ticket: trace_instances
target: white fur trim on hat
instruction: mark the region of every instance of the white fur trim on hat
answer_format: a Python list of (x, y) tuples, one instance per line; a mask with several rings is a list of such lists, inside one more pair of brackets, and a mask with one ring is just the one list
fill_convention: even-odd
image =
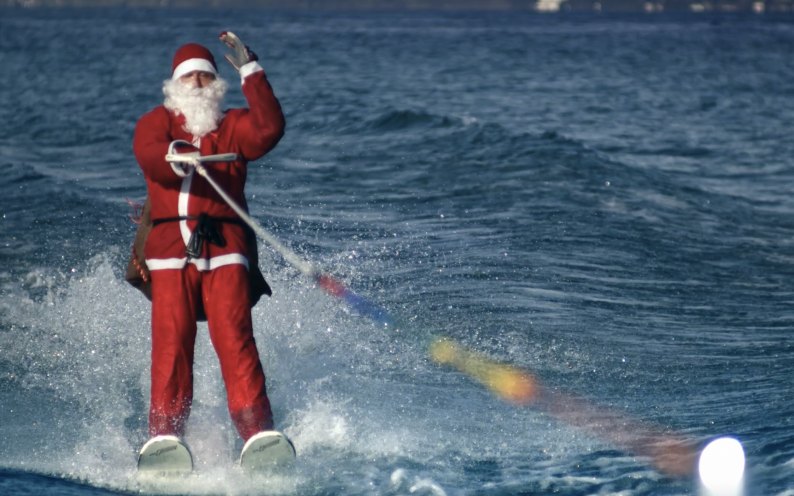
[(210, 61), (202, 58), (193, 58), (184, 61), (175, 68), (172, 76), (172, 80), (176, 80), (185, 75), (191, 72), (196, 71), (208, 72), (217, 75), (215, 68)]

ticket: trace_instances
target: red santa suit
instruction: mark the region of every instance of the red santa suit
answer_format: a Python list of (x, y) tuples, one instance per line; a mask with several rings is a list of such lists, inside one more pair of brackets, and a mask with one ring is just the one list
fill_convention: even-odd
[[(244, 441), (259, 431), (273, 428), (272, 414), (265, 386), (265, 378), (253, 336), (248, 285), (248, 259), (246, 233), (236, 214), (204, 179), (190, 168), (166, 162), (166, 154), (180, 151), (184, 144), (192, 143), (203, 155), (233, 152), (239, 157), (235, 162), (205, 164), (212, 177), (239, 204), (245, 208), (244, 188), (248, 162), (259, 158), (275, 146), (283, 134), (285, 122), (280, 106), (260, 65), (254, 61), (241, 67), (242, 91), (250, 108), (227, 110), (214, 131), (198, 138), (184, 129), (185, 117), (160, 106), (145, 114), (137, 123), (133, 144), (134, 154), (145, 176), (154, 226), (147, 240), (144, 251), (152, 282), (152, 338), (151, 399), (149, 418), (150, 436), (166, 434), (183, 435), (191, 404), (193, 391), (192, 370), (198, 305), (202, 305), (207, 317), (210, 337), (219, 359), (232, 420)], [(181, 47), (174, 59), (174, 79), (190, 70), (217, 71), (211, 52), (199, 45), (192, 44)], [(203, 242), (192, 244), (199, 251), (188, 257), (186, 248), (195, 234)]]

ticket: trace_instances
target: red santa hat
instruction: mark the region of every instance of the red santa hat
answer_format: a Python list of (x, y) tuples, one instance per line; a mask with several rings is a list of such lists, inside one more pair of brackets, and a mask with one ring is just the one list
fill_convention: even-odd
[(217, 67), (212, 53), (205, 47), (199, 44), (193, 43), (182, 45), (175, 53), (172, 64), (172, 80), (177, 80), (182, 76), (193, 71), (202, 71), (212, 73), (218, 75)]

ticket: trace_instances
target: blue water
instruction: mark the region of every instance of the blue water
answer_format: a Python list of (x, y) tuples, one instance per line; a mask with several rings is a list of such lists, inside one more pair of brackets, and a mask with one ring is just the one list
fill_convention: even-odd
[[(546, 388), (611, 413), (628, 436), (641, 425), (697, 444), (727, 434), (742, 441), (747, 457), (746, 495), (794, 495), (794, 108), (794, 23), (789, 17), (579, 17), (502, 14), (313, 14), (258, 11), (0, 10), (0, 375), (0, 493), (72, 496), (139, 493), (353, 495), (701, 494), (695, 475), (673, 477), (602, 429), (573, 424), (545, 409), (506, 404), (465, 374), (432, 363), (426, 351), (431, 336), (447, 335), (471, 349), (533, 373)], [(288, 131), (276, 150), (250, 167), (247, 191), (252, 214), (290, 248), (390, 311), (402, 324), (385, 330), (322, 292), (270, 248), (260, 245), (261, 262), (275, 295), (254, 307), (255, 328), (278, 425), (292, 437), (300, 456), (294, 471), (254, 481), (233, 467), (240, 445), (230, 427), (218, 366), (204, 329), (197, 348), (195, 404), (188, 435), (199, 473), (173, 487), (151, 487), (135, 477), (135, 453), (145, 440), (148, 388), (149, 304), (121, 277), (134, 231), (127, 202), (144, 197), (144, 181), (130, 151), (136, 118), (159, 102), (174, 48), (186, 41), (199, 41), (222, 53), (213, 36), (231, 28), (258, 52), (287, 115)], [(244, 103), (234, 83), (227, 103)]]

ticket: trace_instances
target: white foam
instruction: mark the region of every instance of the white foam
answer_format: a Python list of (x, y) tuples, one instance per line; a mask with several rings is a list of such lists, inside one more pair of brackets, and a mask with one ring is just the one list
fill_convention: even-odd
[[(412, 334), (389, 332), (343, 309), (343, 305), (286, 268), (269, 276), (276, 294), (254, 307), (255, 334), (268, 379), (268, 391), (279, 428), (285, 430), (295, 444), (298, 455), (295, 470), (267, 483), (274, 493), (293, 493), (303, 488), (326, 488), (330, 492), (350, 494), (383, 493), (398, 484), (402, 493), (440, 495), (468, 480), (467, 466), (504, 464), (504, 481), (525, 480), (527, 463), (537, 478), (552, 477), (591, 441), (562, 426), (549, 426), (547, 419), (500, 403), (467, 378), (429, 363), (423, 341)], [(4, 362), (17, 365), (13, 381), (23, 394), (34, 390), (40, 397), (50, 425), (26, 426), (24, 421), (0, 427), (22, 443), (17, 451), (0, 452), (1, 466), (65, 475), (101, 487), (134, 492), (148, 489), (135, 475), (135, 454), (146, 439), (149, 386), (149, 302), (120, 278), (118, 257), (112, 253), (93, 259), (85, 268), (66, 275), (42, 273), (34, 278), (47, 292), (34, 299), (20, 292), (4, 305), (5, 321), (12, 323), (11, 332), (0, 333)], [(196, 350), (194, 404), (186, 435), (198, 472), (171, 489), (182, 494), (256, 494), (257, 484), (234, 467), (242, 444), (229, 421), (222, 379), (204, 324), (200, 324)], [(46, 449), (47, 456), (20, 455), (32, 448)], [(19, 398), (14, 404), (25, 405), (29, 401)], [(513, 472), (511, 463), (523, 468)]]

